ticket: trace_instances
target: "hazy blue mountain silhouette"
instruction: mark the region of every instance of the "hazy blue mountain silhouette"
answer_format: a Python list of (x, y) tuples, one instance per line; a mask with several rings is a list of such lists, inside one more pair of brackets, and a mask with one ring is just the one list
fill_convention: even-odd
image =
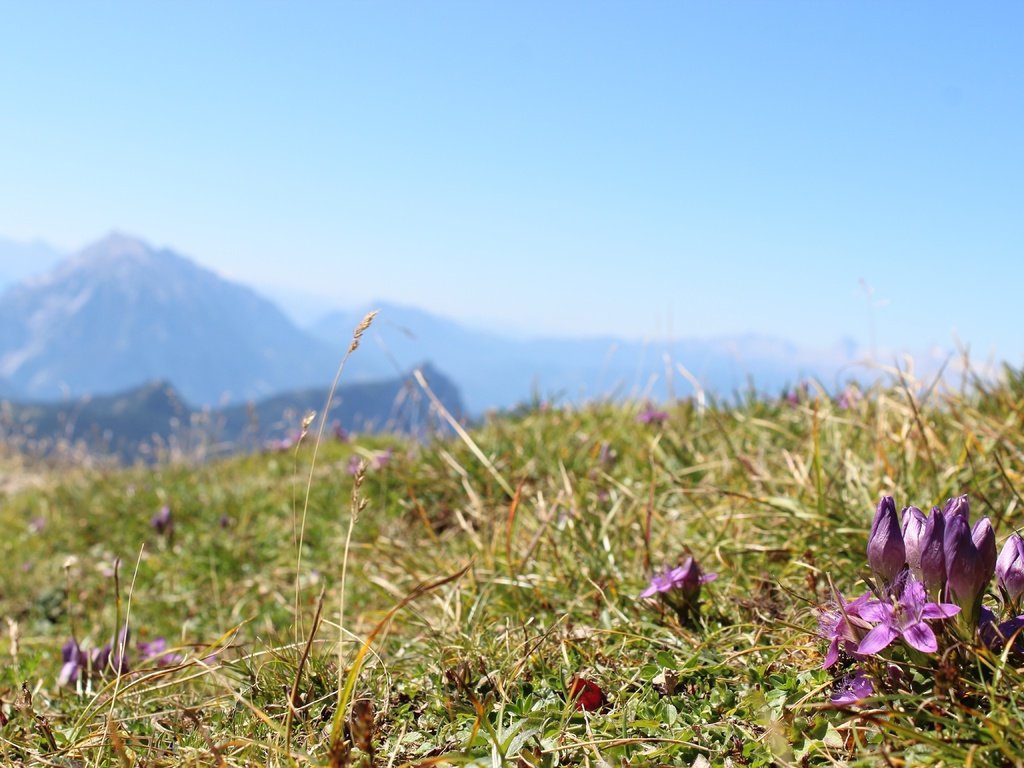
[(10, 285), (40, 274), (54, 267), (66, 255), (40, 239), (24, 242), (0, 237), (0, 290)]
[(114, 233), (73, 256), (48, 273), (8, 288), (0, 298), (0, 378), (5, 378), (26, 397), (41, 399), (114, 392), (154, 379), (170, 379), (187, 400), (200, 405), (259, 397), (283, 390), (329, 382), (339, 355), (305, 332), (295, 327), (275, 305), (243, 286), (227, 281), (168, 249), (157, 250), (136, 239)]
[[(332, 313), (308, 330), (299, 329), (272, 303), (249, 288), (223, 279), (168, 249), (154, 249), (137, 239), (114, 233), (45, 273), (8, 288), (0, 297), (0, 396), (50, 400), (123, 391), (149, 380), (170, 380), (186, 401), (199, 405), (249, 401), (280, 392), (322, 386), (329, 382), (365, 310)], [(420, 309), (380, 302), (380, 313), (345, 370), (345, 383), (363, 383), (398, 377), (427, 359), (459, 385), (469, 414), (513, 406), (534, 397), (578, 400), (607, 397), (660, 398), (693, 393), (693, 387), (676, 368), (681, 363), (709, 392), (726, 397), (753, 384), (762, 391), (773, 391), (811, 375), (831, 386), (849, 374), (858, 351), (847, 341), (825, 350), (806, 351), (786, 342), (753, 334), (715, 339), (685, 339), (649, 343), (611, 338), (561, 338), (519, 339), (477, 329)]]
[[(459, 383), (469, 412), (510, 406), (536, 395), (542, 398), (561, 397), (573, 400), (600, 397), (649, 397), (660, 399), (672, 394), (683, 396), (694, 393), (691, 385), (678, 371), (677, 364), (683, 365), (710, 392), (724, 397), (746, 389), (751, 381), (761, 391), (775, 391), (811, 375), (831, 384), (843, 376), (857, 356), (856, 345), (846, 340), (824, 351), (806, 351), (784, 341), (754, 334), (708, 339), (680, 339), (669, 342), (638, 342), (608, 337), (518, 339), (469, 328), (458, 322), (414, 308), (378, 302), (381, 313), (366, 336), (355, 364), (368, 374), (403, 370), (416, 360), (429, 359)], [(346, 339), (363, 315), (362, 311), (331, 313), (310, 329), (324, 341)]]

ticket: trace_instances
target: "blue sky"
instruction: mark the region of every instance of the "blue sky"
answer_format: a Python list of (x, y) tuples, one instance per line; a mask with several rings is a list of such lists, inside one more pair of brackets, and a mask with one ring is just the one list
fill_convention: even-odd
[(537, 333), (710, 336), (754, 331), (822, 347), (845, 336), (886, 347), (952, 346), (954, 332), (977, 352), (1020, 360), (1024, 171), (1024, 6), (1013, 3), (647, 2), (209, 3), (188, 2), (0, 4), (0, 237), (43, 239), (72, 250), (116, 228), (174, 248), (227, 275), (307, 303), (308, 311), (384, 298), (497, 327)]

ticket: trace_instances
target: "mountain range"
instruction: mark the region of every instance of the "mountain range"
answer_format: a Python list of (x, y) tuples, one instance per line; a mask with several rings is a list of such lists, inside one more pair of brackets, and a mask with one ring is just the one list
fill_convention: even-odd
[[(0, 413), (0, 438), (35, 455), (48, 455), (65, 448), (81, 446), (98, 455), (112, 455), (127, 461), (156, 458), (162, 450), (196, 456), (292, 446), (305, 417), (311, 411), (318, 415), (311, 427), (315, 431), (330, 391), (324, 386), (281, 393), (259, 401), (216, 408), (196, 408), (189, 405), (169, 381), (153, 381), (113, 395), (77, 398), (57, 403), (7, 404)], [(447, 428), (430, 407), (428, 399), (410, 374), (372, 383), (340, 385), (334, 393), (326, 419), (332, 434), (388, 431), (420, 436)], [(463, 407), (455, 384), (428, 365), (420, 369), (431, 390), (452, 414), (461, 415)]]
[[(0, 296), (0, 398), (47, 401), (120, 392), (153, 380), (170, 381), (183, 400), (198, 407), (263, 399), (277, 393), (321, 387), (329, 381), (365, 309), (333, 312), (308, 328), (297, 327), (275, 304), (248, 288), (225, 279), (168, 249), (156, 249), (131, 236), (113, 233), (43, 272), (9, 286)], [(344, 382), (363, 383), (399, 377), (427, 361), (457, 384), (470, 415), (535, 399), (573, 399), (628, 396), (655, 399), (693, 393), (692, 377), (705, 390), (727, 396), (753, 383), (762, 391), (776, 390), (810, 375), (832, 385), (858, 357), (855, 345), (845, 341), (828, 350), (808, 351), (777, 339), (755, 335), (651, 342), (610, 338), (563, 338), (517, 339), (478, 329), (414, 308), (378, 303), (379, 314), (346, 368)], [(8, 261), (8, 272), (22, 278), (33, 251), (48, 266), (61, 256), (40, 244), (28, 245)]]

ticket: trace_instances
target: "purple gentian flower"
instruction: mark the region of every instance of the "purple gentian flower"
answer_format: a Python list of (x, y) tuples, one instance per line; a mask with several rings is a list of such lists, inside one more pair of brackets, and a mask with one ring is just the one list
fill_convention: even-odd
[(913, 505), (903, 509), (902, 516), (902, 535), (905, 547), (906, 561), (913, 572), (916, 566), (919, 570), (923, 537), (927, 522), (927, 518), (921, 510)]
[(649, 585), (640, 595), (641, 598), (648, 598), (660, 594), (669, 599), (678, 598), (676, 609), (682, 614), (686, 614), (697, 605), (700, 594), (701, 586), (717, 579), (717, 573), (703, 573), (693, 557), (687, 557), (683, 565), (668, 569), (664, 573), (653, 576)]
[(178, 664), (183, 661), (183, 657), (178, 654), (166, 652), (167, 644), (165, 637), (159, 636), (148, 642), (138, 642), (137, 649), (143, 662), (152, 662), (158, 667), (165, 667)]
[(1019, 656), (1024, 650), (1024, 622), (1024, 615), (1016, 616), (997, 624), (994, 614), (989, 608), (982, 606), (978, 626), (979, 636), (985, 646), (996, 652), (1000, 652), (1008, 640), (1013, 639), (1012, 651)]
[(945, 584), (946, 576), (944, 549), (944, 539), (945, 523), (943, 511), (935, 507), (927, 518), (918, 508), (911, 506), (903, 510), (903, 538), (905, 546), (907, 563), (914, 576), (923, 582), (928, 593), (933, 596), (937, 596)]
[(847, 706), (854, 705), (871, 696), (875, 693), (873, 679), (862, 670), (858, 668), (842, 678), (837, 684), (831, 697), (831, 702), (838, 706)]
[(1017, 604), (1024, 591), (1024, 541), (1019, 534), (1015, 532), (1006, 541), (997, 559), (995, 569), (998, 584), (1006, 600), (1012, 604)]
[(657, 410), (649, 401), (645, 406), (644, 410), (639, 413), (636, 418), (637, 422), (644, 424), (660, 424), (664, 422), (669, 418), (669, 414), (665, 411)]
[(871, 597), (870, 593), (865, 593), (852, 602), (846, 602), (844, 597), (836, 590), (836, 602), (833, 607), (826, 608), (819, 611), (818, 622), (822, 637), (830, 642), (822, 667), (827, 669), (837, 662), (841, 651), (851, 657), (858, 658), (857, 647), (871, 627), (860, 615), (861, 610), (867, 603)]
[(160, 535), (170, 535), (173, 530), (173, 520), (169, 505), (163, 505), (157, 513), (152, 516), (150, 523), (152, 528)]
[(920, 564), (921, 576), (926, 589), (931, 594), (938, 597), (946, 583), (946, 566), (944, 545), (945, 529), (945, 514), (938, 507), (934, 507), (927, 521), (920, 552)]
[(956, 511), (947, 514), (944, 547), (947, 575), (947, 591), (950, 597), (965, 610), (962, 616), (967, 626), (973, 628), (977, 624), (983, 593), (994, 572), (996, 557), (994, 532), (987, 517), (980, 518), (971, 530), (966, 514)]
[(393, 449), (389, 448), (388, 449), (374, 453), (371, 463), (371, 468), (374, 470), (380, 470), (386, 468), (391, 463), (393, 456)]
[(78, 681), (88, 665), (88, 659), (75, 639), (71, 638), (62, 646), (62, 666), (58, 678), (58, 684), (62, 686), (70, 685)]
[(860, 615), (868, 621), (879, 622), (864, 638), (858, 647), (858, 653), (865, 655), (877, 654), (899, 637), (909, 646), (924, 653), (932, 653), (938, 650), (937, 637), (925, 620), (950, 618), (960, 612), (960, 607), (951, 604), (928, 602), (924, 584), (910, 577), (906, 583), (901, 594), (894, 603), (876, 600), (868, 602), (860, 611)]
[(885, 495), (880, 501), (877, 507), (869, 538), (867, 550), (868, 562), (873, 572), (887, 584), (892, 583), (907, 561), (906, 550), (899, 520), (893, 498)]
[(967, 494), (951, 498), (947, 500), (944, 506), (943, 511), (948, 521), (950, 517), (955, 515), (962, 516), (966, 519), (969, 519), (969, 499)]
[(850, 409), (856, 404), (860, 397), (858, 391), (851, 387), (849, 387), (836, 397), (836, 405), (841, 410), (846, 410)]

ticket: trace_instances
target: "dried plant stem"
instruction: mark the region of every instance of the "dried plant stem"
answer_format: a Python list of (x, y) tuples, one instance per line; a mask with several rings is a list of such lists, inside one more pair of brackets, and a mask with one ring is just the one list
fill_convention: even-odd
[(452, 428), (460, 438), (487, 469), (510, 499), (515, 498), (515, 491), (494, 466), (465, 430), (451, 414), (430, 388), (421, 370), (417, 369), (413, 374), (416, 380), (438, 412)]
[(350, 356), (358, 347), (363, 335), (379, 312), (375, 310), (366, 314), (354, 330), (350, 344), (337, 369), (322, 411), (316, 439), (313, 450), (304, 498), (297, 548), (295, 583), (295, 616), (296, 642), (298, 642), (301, 630), (300, 595), (300, 578), (304, 537), (310, 495), (318, 453), (325, 429), (327, 416), (343, 371)]

